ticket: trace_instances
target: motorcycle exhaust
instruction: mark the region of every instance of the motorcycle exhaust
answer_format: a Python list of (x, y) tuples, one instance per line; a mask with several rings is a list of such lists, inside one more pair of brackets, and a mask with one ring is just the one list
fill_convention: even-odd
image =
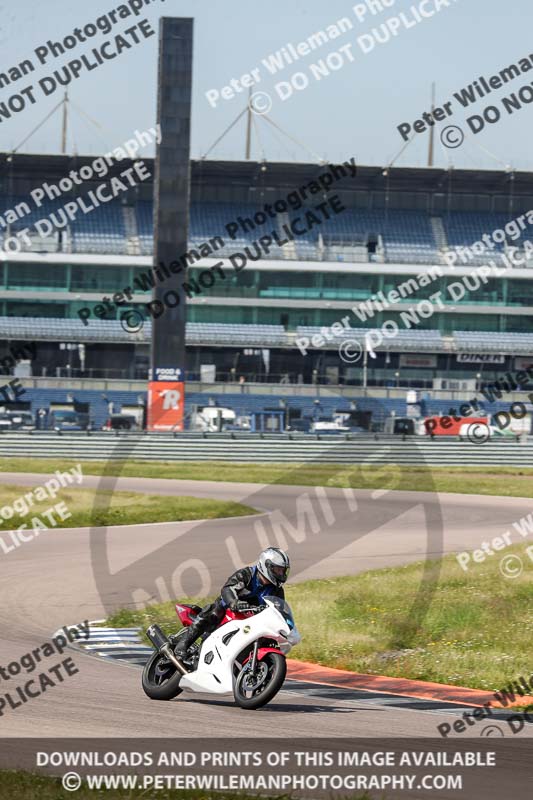
[(147, 629), (146, 634), (158, 652), (165, 656), (182, 674), (187, 674), (188, 671), (174, 653), (169, 640), (157, 624), (153, 624)]

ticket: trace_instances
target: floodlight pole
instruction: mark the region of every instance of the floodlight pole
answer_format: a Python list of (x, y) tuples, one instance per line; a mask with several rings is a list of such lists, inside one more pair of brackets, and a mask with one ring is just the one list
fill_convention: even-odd
[[(433, 123), (430, 127), (429, 149), (428, 154), (428, 167), (433, 167), (434, 155), (434, 134), (435, 124)], [(435, 107), (435, 83), (432, 83), (431, 115), (434, 113)]]
[(64, 95), (63, 104), (62, 131), (61, 153), (66, 155), (67, 141), (68, 113), (68, 90), (66, 90)]
[(252, 110), (251, 105), (252, 91), (250, 86), (249, 91), (247, 121), (246, 149), (245, 157), (248, 162), (251, 157), (251, 147), (252, 125)]

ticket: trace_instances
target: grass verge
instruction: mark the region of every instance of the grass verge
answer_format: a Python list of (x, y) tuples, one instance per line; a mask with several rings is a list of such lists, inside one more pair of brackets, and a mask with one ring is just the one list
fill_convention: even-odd
[(235, 517), (254, 513), (254, 509), (240, 503), (190, 497), (175, 497), (128, 492), (99, 491), (64, 488), (54, 498), (50, 497), (37, 501), (32, 497), (31, 504), (26, 497), (33, 491), (29, 486), (0, 485), (0, 508), (7, 517), (5, 509), (15, 503), (13, 516), (8, 519), (0, 518), (0, 531), (15, 530), (25, 523), (28, 529), (67, 528), (94, 526), (122, 525)]
[[(293, 658), (357, 672), (408, 678), (496, 691), (511, 681), (531, 674), (531, 643), (533, 632), (533, 618), (530, 611), (533, 603), (533, 563), (520, 547), (506, 549), (505, 554), (515, 553), (521, 556), (525, 568), (521, 577), (506, 580), (499, 571), (499, 559), (495, 557), (464, 572), (454, 556), (444, 557), (438, 587), (428, 586), (428, 612), (421, 626), (413, 629), (408, 618), (409, 609), (419, 589), (423, 573), (423, 563), (371, 571), (356, 576), (302, 582), (287, 588), (287, 597), (304, 640), (291, 654)], [(179, 626), (172, 601), (140, 611), (120, 610), (107, 621), (112, 626), (140, 625), (143, 629), (155, 621), (169, 633)]]
[[(478, 467), (411, 467), (391, 464), (374, 467), (367, 464), (350, 466), (334, 464), (260, 464), (217, 462), (147, 462), (131, 460), (125, 462), (83, 461), (84, 474), (98, 475), (105, 474), (127, 477), (139, 477), (239, 482), (305, 486), (325, 486), (374, 490), (413, 489), (424, 491), (506, 496), (533, 497), (533, 469), (505, 467), (482, 468)], [(0, 462), (0, 472), (29, 472), (49, 474), (58, 469), (66, 470), (75, 466), (80, 461), (51, 459), (3, 458)]]
[[(0, 770), (0, 800), (70, 800), (74, 797), (78, 800), (104, 800), (130, 800), (150, 797), (146, 790), (90, 790), (83, 787), (74, 793), (65, 790), (62, 786), (60, 779), (51, 777), (39, 776), (24, 772)], [(151, 795), (159, 800), (257, 800), (257, 796), (253, 797), (238, 793), (218, 793), (202, 791), (190, 791), (168, 790), (162, 789)], [(350, 800), (372, 800), (368, 794), (352, 796)], [(270, 800), (265, 796), (262, 800)], [(283, 797), (288, 800), (287, 796)]]

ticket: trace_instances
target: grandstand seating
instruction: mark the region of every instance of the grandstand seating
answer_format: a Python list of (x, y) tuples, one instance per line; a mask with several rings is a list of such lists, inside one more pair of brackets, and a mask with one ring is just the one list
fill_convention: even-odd
[(105, 205), (96, 208), (89, 214), (81, 214), (71, 226), (73, 249), (76, 252), (114, 254), (123, 254), (128, 252), (123, 210), (119, 202), (111, 201)]
[[(137, 333), (128, 332), (119, 320), (108, 320), (92, 319), (87, 326), (81, 320), (71, 319), (14, 317), (0, 317), (0, 337), (7, 339), (31, 339), (55, 341), (67, 341), (118, 342), (130, 343), (134, 340), (147, 342), (151, 341), (151, 320), (146, 320), (143, 328)], [(289, 343), (285, 329), (279, 325), (198, 323), (188, 322), (186, 328), (188, 341), (192, 344), (196, 343), (237, 344), (244, 345), (249, 344), (259, 346), (282, 346)], [(137, 320), (132, 319), (132, 328)]]
[[(335, 248), (335, 243), (342, 245), (342, 249), (348, 251), (342, 260), (348, 260), (350, 253), (348, 249), (351, 244), (355, 261), (368, 261), (368, 251), (365, 258), (366, 246), (370, 238), (383, 240), (386, 260), (390, 262), (429, 263), (440, 263), (441, 260), (431, 226), (429, 215), (415, 211), (394, 211), (350, 209), (342, 213), (331, 217), (322, 231), (331, 243), (326, 252)], [(315, 229), (305, 237), (298, 237), (296, 242), (298, 254), (301, 258), (315, 259), (319, 257), (319, 229)]]
[[(62, 229), (65, 235), (61, 249), (64, 252), (72, 252), (102, 254), (124, 254), (128, 252), (125, 226), (122, 206), (118, 200), (114, 200), (95, 208), (87, 215), (80, 210), (74, 222), (68, 220), (68, 225)], [(30, 210), (19, 223), (13, 225), (11, 231), (12, 236), (18, 230), (26, 228), (33, 230), (37, 221), (47, 218), (54, 213), (56, 221), (63, 222), (60, 210), (64, 207), (66, 200), (64, 196), (54, 200), (42, 199), (40, 207), (30, 206)], [(42, 246), (43, 240), (35, 234), (33, 250), (50, 249)], [(8, 204), (12, 207), (19, 203), (27, 202), (27, 197), (11, 197)], [(75, 198), (67, 197), (71, 201)]]
[(342, 224), (349, 224), (353, 218), (358, 230), (362, 231), (368, 235), (372, 233), (381, 235), (383, 240), (386, 260), (390, 262), (431, 263), (440, 263), (437, 245), (431, 227), (429, 215), (421, 212), (393, 210), (386, 212), (382, 210), (356, 210), (352, 218), (348, 217), (342, 220), (343, 214), (336, 218), (336, 222)]
[[(400, 330), (393, 339), (384, 338), (382, 343), (373, 349), (380, 350), (395, 349), (420, 351), (441, 352), (446, 349), (445, 342), (439, 330), (414, 330)], [(340, 344), (345, 339), (356, 340), (363, 344), (365, 337), (369, 332), (369, 328), (353, 328), (344, 330), (337, 335)], [(313, 335), (320, 335), (321, 331), (320, 327), (300, 326), (297, 330), (297, 336), (311, 339)]]
[[(366, 246), (370, 236), (383, 244), (382, 256), (386, 262), (426, 264), (442, 264), (442, 256), (433, 231), (429, 213), (409, 210), (349, 209), (344, 213), (332, 216), (322, 231), (328, 241), (326, 247), (320, 245), (318, 228), (296, 239), (296, 256), (303, 260), (321, 260), (328, 258), (361, 262), (369, 260)], [(481, 238), (483, 234), (505, 226), (508, 221), (507, 215), (472, 212), (451, 212), (440, 217), (448, 245), (468, 247)], [(255, 210), (253, 206), (205, 203), (193, 205), (191, 209), (191, 246), (209, 239), (217, 231), (224, 237), (226, 224), (239, 216), (252, 216)], [(137, 205), (137, 216), (142, 254), (150, 254), (152, 245), (152, 208), (150, 203), (142, 202)], [(229, 250), (242, 249), (255, 238), (252, 234), (239, 234), (238, 238), (230, 242)], [(504, 245), (499, 243), (491, 253), (492, 258), (504, 252)], [(277, 252), (275, 248), (269, 257), (289, 258), (287, 251)], [(485, 263), (486, 255), (474, 256), (470, 263)], [(509, 243), (518, 247), (527, 234), (523, 233), (520, 238)], [(290, 219), (296, 217), (300, 212), (289, 212)], [(335, 253), (335, 243), (339, 246), (339, 254)]]
[(288, 343), (286, 330), (280, 325), (239, 324), (193, 323), (188, 322), (186, 326), (187, 341), (191, 344), (198, 342), (207, 343), (211, 342), (216, 343), (227, 342), (244, 345), (248, 344), (252, 345), (270, 347), (283, 346)]
[[(246, 233), (239, 231), (232, 240), (229, 236), (225, 226), (239, 219), (251, 219), (258, 209), (252, 205), (224, 203), (205, 203), (191, 205), (189, 237), (189, 248), (198, 247), (216, 236), (220, 236), (226, 243), (224, 247), (216, 251), (218, 256), (227, 256), (248, 246), (260, 236), (267, 234), (272, 229), (280, 230), (277, 226), (279, 218), (274, 219), (263, 226)], [(152, 204), (144, 201), (137, 204), (137, 222), (142, 255), (151, 255), (153, 247), (153, 225)], [(268, 257), (282, 260), (287, 257), (283, 249), (273, 244)], [(316, 259), (316, 249), (313, 244), (314, 259)]]
[[(122, 326), (120, 321), (94, 320), (87, 325), (77, 319), (40, 318), (29, 317), (0, 317), (0, 337), (13, 340), (22, 339), (57, 341), (66, 341), (119, 342), (132, 341), (134, 334), (127, 332)], [(142, 338), (148, 341), (150, 336), (150, 327), (148, 331), (140, 334)]]
[(514, 355), (515, 354), (524, 354), (529, 355), (533, 354), (533, 334), (521, 333), (507, 333), (460, 331), (454, 331), (454, 337), (456, 349), (461, 352), (474, 352), (478, 353), (491, 352)]
[[(146, 320), (143, 328), (137, 333), (128, 332), (119, 320), (105, 320), (93, 319), (85, 326), (81, 320), (71, 319), (16, 317), (0, 317), (0, 338), (7, 340), (33, 340), (95, 342), (151, 342), (151, 320)], [(375, 350), (403, 350), (413, 352), (495, 352), (505, 354), (533, 354), (533, 334), (523, 333), (503, 333), (456, 331), (446, 340), (438, 330), (413, 330), (399, 330), (393, 339), (385, 339)], [(312, 326), (298, 326), (295, 333), (288, 332), (280, 325), (205, 323), (186, 322), (187, 344), (245, 345), (271, 347), (295, 347), (295, 338), (310, 338), (321, 333), (323, 328)], [(349, 328), (336, 335), (340, 344), (343, 339), (356, 339), (362, 343), (370, 328)]]
[[(468, 243), (472, 244), (480, 239), (484, 232), (490, 234), (497, 229), (504, 229), (512, 215), (498, 213), (476, 212), (459, 212), (455, 211), (443, 216), (442, 219), (450, 246), (458, 246)], [(527, 237), (527, 230), (520, 232), (520, 236), (515, 240), (509, 238), (509, 242), (518, 245)], [(504, 247), (503, 243), (495, 242), (495, 249), (502, 251)]]
[[(505, 226), (509, 221), (508, 215), (483, 212), (452, 212), (442, 214), (438, 219), (442, 225), (444, 241), (437, 242), (429, 213), (411, 210), (359, 209), (351, 208), (330, 218), (326, 224), (295, 238), (294, 243), (283, 248), (273, 245), (267, 259), (329, 260), (361, 263), (378, 260), (390, 263), (443, 264), (441, 248), (446, 247), (469, 247), (486, 233)], [(80, 213), (74, 222), (69, 222), (62, 242), (56, 246), (65, 252), (108, 254), (152, 255), (153, 247), (153, 203), (143, 200), (127, 208), (117, 199), (96, 208), (89, 214)], [(306, 209), (287, 212), (248, 232), (239, 231), (234, 239), (229, 238), (225, 226), (239, 218), (252, 218), (259, 208), (251, 203), (196, 203), (191, 204), (189, 247), (193, 248), (218, 235), (227, 243), (217, 252), (221, 256), (227, 256), (248, 246), (260, 236), (275, 228), (282, 237), (281, 224), (302, 215)], [(33, 207), (20, 224), (13, 224), (12, 232), (25, 227), (32, 228), (38, 220), (58, 211), (65, 203), (64, 196), (55, 201), (44, 199), (40, 208)], [(498, 259), (505, 250), (505, 243), (497, 243), (489, 256)], [(53, 242), (37, 240), (33, 249), (47, 250), (53, 247)], [(515, 240), (508, 240), (509, 245), (519, 247), (527, 237), (527, 229)], [(375, 241), (379, 247), (375, 256), (370, 256), (367, 246), (370, 240)], [(473, 256), (469, 264), (485, 263), (488, 254)], [(26, 197), (9, 197), (9, 207), (24, 202)], [(127, 211), (132, 215), (133, 232), (126, 223)]]
[[(223, 203), (219, 204), (211, 203), (192, 205), (191, 209), (190, 232), (190, 244), (204, 242), (216, 235), (221, 236), (226, 243), (225, 247), (216, 252), (221, 255), (230, 255), (236, 251), (240, 251), (262, 236), (269, 234), (273, 230), (280, 234), (280, 215), (255, 228), (245, 231), (239, 229), (234, 238), (229, 238), (226, 226), (238, 220), (253, 221), (253, 217), (258, 208), (252, 205)], [(267, 258), (282, 260), (288, 257), (285, 250), (273, 243)]]
[[(510, 218), (503, 214), (476, 212), (451, 212), (442, 216), (442, 221), (449, 247), (465, 247), (470, 248), (475, 242), (480, 241), (483, 234), (490, 234), (495, 230), (504, 227)], [(494, 249), (488, 250), (484, 253), (477, 254), (470, 252), (464, 263), (459, 256), (455, 265), (460, 266), (482, 265), (486, 263), (489, 257), (499, 262), (505, 248), (504, 243), (495, 243)], [(510, 243), (519, 247), (520, 239)]]

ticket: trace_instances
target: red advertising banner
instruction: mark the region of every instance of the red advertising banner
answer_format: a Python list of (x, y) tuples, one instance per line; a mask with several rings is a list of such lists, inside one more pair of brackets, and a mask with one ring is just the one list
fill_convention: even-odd
[(422, 355), (400, 354), (399, 366), (402, 367), (427, 368), (437, 368), (437, 355)]
[[(471, 427), (474, 436), (475, 435), (476, 425), (488, 430), (488, 419), (485, 417), (453, 417), (444, 415), (440, 417), (429, 417), (424, 420), (425, 433), (438, 436), (447, 436), (468, 435), (468, 428)], [(466, 430), (462, 431), (463, 426)]]
[(185, 395), (183, 382), (151, 381), (148, 387), (148, 406), (147, 429), (151, 431), (183, 431)]

